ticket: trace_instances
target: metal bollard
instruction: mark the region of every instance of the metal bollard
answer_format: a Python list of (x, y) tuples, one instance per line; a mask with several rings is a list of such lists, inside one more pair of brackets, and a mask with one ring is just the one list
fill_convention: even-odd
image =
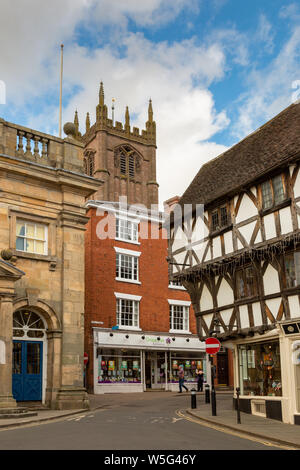
[(240, 403), (239, 399), (240, 393), (240, 388), (238, 387), (237, 386), (236, 391), (237, 398), (236, 401), (237, 417), (237, 424), (241, 424), (240, 409)]
[(209, 384), (205, 384), (205, 403), (208, 403), (209, 405), (210, 401), (210, 388)]
[(197, 408), (196, 403), (196, 391), (193, 387), (193, 389), (191, 389), (191, 407), (192, 409), (196, 409)]

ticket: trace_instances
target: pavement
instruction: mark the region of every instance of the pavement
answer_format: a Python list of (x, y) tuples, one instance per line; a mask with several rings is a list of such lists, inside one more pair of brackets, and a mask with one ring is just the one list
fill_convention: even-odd
[[(300, 449), (300, 426), (283, 423), (279, 421), (265, 418), (241, 412), (241, 424), (237, 424), (237, 414), (233, 407), (233, 392), (216, 392), (216, 408), (217, 416), (212, 416), (211, 404), (206, 404), (204, 394), (200, 392), (196, 394), (196, 409), (187, 408), (187, 401), (183, 399), (183, 408), (181, 411), (187, 416), (194, 420), (196, 419), (199, 423), (224, 432), (236, 433), (254, 438), (262, 439), (264, 441), (295, 449)], [(0, 419), (0, 431), (15, 428), (21, 426), (37, 425), (43, 423), (79, 414), (92, 412), (103, 408), (108, 410), (113, 406), (121, 406), (125, 398), (124, 394), (106, 394), (104, 395), (89, 395), (90, 409), (74, 410), (51, 410), (35, 404), (30, 404), (29, 409), (36, 412), (36, 416), (21, 417), (17, 417), (6, 419)], [(169, 394), (184, 398), (191, 395), (189, 393), (165, 392)], [(149, 398), (156, 395), (149, 392), (145, 392), (144, 397)], [(192, 404), (189, 399), (188, 404)]]

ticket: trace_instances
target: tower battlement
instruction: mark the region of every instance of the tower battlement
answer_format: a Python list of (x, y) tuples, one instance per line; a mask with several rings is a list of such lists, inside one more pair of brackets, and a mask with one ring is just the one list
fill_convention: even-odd
[(74, 122), (77, 132), (77, 139), (83, 141), (87, 146), (95, 136), (98, 131), (109, 131), (109, 133), (132, 141), (154, 146), (156, 146), (156, 124), (153, 118), (152, 102), (150, 98), (148, 109), (148, 119), (145, 125), (145, 129), (140, 130), (138, 127), (131, 127), (130, 122), (130, 116), (128, 106), (126, 107), (125, 114), (125, 120), (124, 124), (118, 121), (114, 123), (112, 119), (108, 117), (108, 109), (104, 99), (104, 93), (103, 82), (100, 83), (99, 98), (99, 102), (96, 108), (96, 122), (91, 126), (89, 113), (87, 113), (86, 120), (86, 126), (85, 133), (82, 135), (79, 130), (78, 114), (76, 110), (75, 115)]

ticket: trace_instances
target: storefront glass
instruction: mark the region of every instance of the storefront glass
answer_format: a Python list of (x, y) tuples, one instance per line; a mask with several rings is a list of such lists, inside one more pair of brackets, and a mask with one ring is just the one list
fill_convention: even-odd
[(205, 355), (200, 355), (197, 357), (195, 357), (195, 353), (172, 352), (170, 356), (170, 378), (169, 382), (174, 383), (179, 382), (178, 374), (180, 365), (184, 368), (185, 380), (187, 382), (193, 382), (197, 381), (197, 370), (202, 369), (204, 373), (204, 380), (206, 380), (206, 368)]
[(282, 396), (281, 375), (279, 341), (270, 341), (272, 342), (257, 343), (238, 346), (239, 358), (240, 386), (242, 396), (243, 395), (264, 396)]
[(141, 364), (140, 351), (137, 350), (109, 349), (102, 349), (98, 350), (98, 383), (102, 384), (107, 383), (141, 383)]

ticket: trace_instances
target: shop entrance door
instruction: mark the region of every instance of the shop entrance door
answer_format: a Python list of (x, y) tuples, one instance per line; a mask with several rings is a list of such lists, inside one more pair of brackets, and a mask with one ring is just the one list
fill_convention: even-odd
[(218, 385), (228, 385), (228, 366), (227, 355), (226, 353), (224, 354), (217, 354), (217, 373)]
[(145, 377), (146, 389), (151, 389), (151, 387), (152, 379), (151, 381), (152, 374), (151, 359), (148, 358), (148, 356), (146, 356), (145, 363)]
[(18, 401), (42, 401), (42, 370), (43, 342), (33, 341), (25, 341), (13, 340), (13, 370), (12, 385), (13, 397)]
[(165, 356), (165, 352), (150, 351), (152, 352), (146, 352), (145, 357), (145, 377), (146, 389), (152, 389), (156, 390), (165, 389), (166, 385), (166, 377), (165, 375), (166, 371)]

